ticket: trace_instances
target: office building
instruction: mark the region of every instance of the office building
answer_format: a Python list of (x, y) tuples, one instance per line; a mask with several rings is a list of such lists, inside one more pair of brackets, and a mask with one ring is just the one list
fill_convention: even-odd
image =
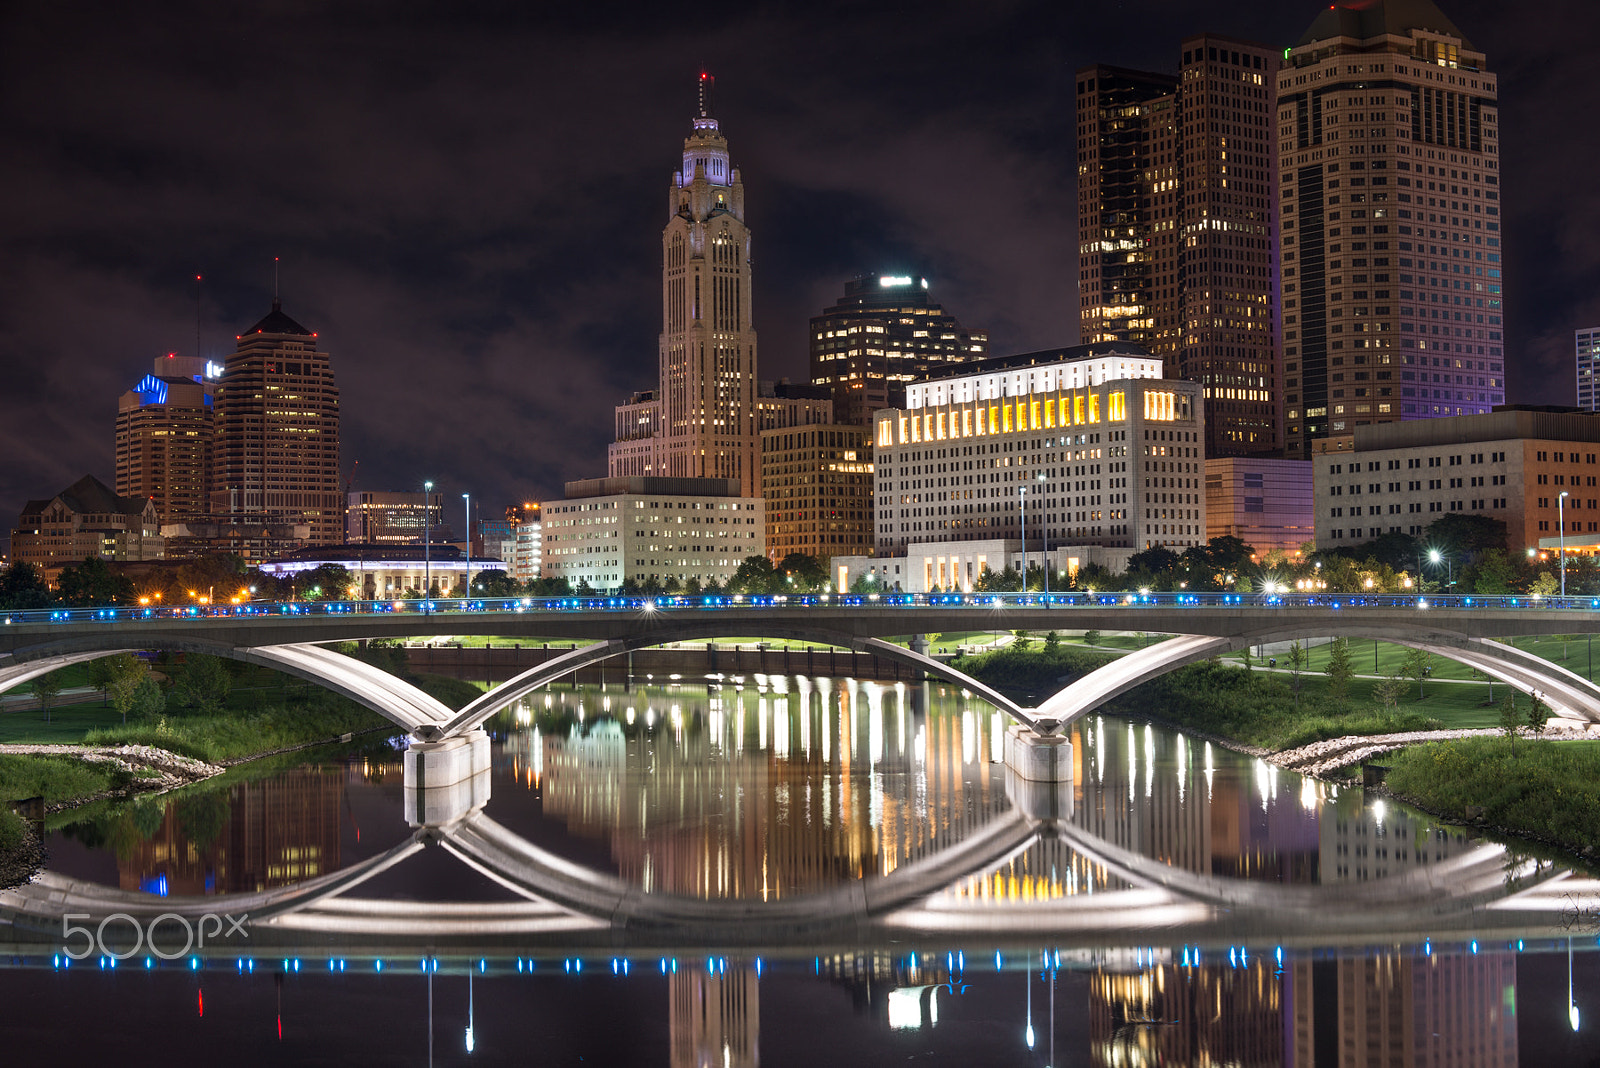
[(810, 322), (811, 382), (829, 389), (836, 423), (870, 427), (875, 410), (903, 406), (906, 384), (945, 371), (948, 366), (985, 358), (988, 354), (988, 338), (985, 332), (969, 330), (930, 297), (926, 279), (900, 275), (861, 276), (846, 283), (844, 295)]
[(343, 541), (346, 533), (346, 498), (341, 485), (339, 459), (339, 395), (327, 353), (319, 350), (316, 335), (289, 317), (275, 298), (271, 312), (238, 338), (237, 350), (226, 358), (215, 392), (216, 444), (210, 500), (212, 515), (225, 523), (305, 524), (312, 541), (326, 545)]
[(1314, 499), (1318, 548), (1350, 547), (1389, 533), (1419, 534), (1433, 520), (1455, 513), (1484, 515), (1507, 523), (1507, 550), (1516, 554), (1549, 538), (1554, 546), (1564, 520), (1569, 549), (1600, 541), (1600, 416), (1571, 409), (1508, 408), (1490, 414), (1357, 427), (1354, 433), (1318, 441), (1313, 461)]
[(871, 428), (865, 426), (824, 424), (769, 430), (762, 435), (762, 493), (765, 503), (767, 555), (775, 562), (794, 552), (812, 555), (824, 562), (836, 555), (871, 555), (874, 544)]
[(1290, 456), (1309, 458), (1314, 441), (1382, 423), (1486, 414), (1505, 401), (1497, 83), (1480, 51), (1428, 0), (1341, 0), (1324, 9), (1289, 52), (1279, 72), (1277, 94), (1287, 449)]
[(392, 545), (422, 545), (425, 535), (436, 541), (447, 540), (443, 519), (443, 494), (412, 491), (356, 491), (347, 493), (345, 539), (349, 543)]
[(963, 367), (959, 373), (910, 385), (905, 408), (877, 412), (874, 433), (876, 547), (879, 555), (903, 553), (910, 544), (1023, 538), (1026, 514), (1028, 542), (1144, 549), (1160, 544), (1178, 551), (1205, 542), (1204, 415), (1199, 384), (1162, 378), (1162, 362), (1135, 345), (1106, 343), (991, 359)]
[(637, 393), (617, 411), (618, 438), (608, 454), (610, 475), (738, 479), (742, 495), (759, 494), (759, 434), (756, 421), (756, 333), (752, 322), (751, 235), (745, 223), (744, 186), (712, 108), (712, 77), (702, 72), (699, 81), (699, 106), (669, 190), (669, 217), (662, 234), (663, 327), (659, 340), (659, 381), (654, 397)]
[(1198, 381), (1204, 388), (1206, 456), (1274, 453), (1282, 448), (1282, 370), (1277, 315), (1277, 215), (1273, 187), (1276, 170), (1273, 99), (1279, 52), (1266, 45), (1204, 33), (1181, 41), (1178, 76), (1098, 65), (1077, 72), (1077, 110), (1080, 330), (1084, 343), (1122, 342), (1143, 346), (1163, 361), (1168, 377)]
[(1592, 327), (1575, 331), (1577, 406), (1586, 411), (1600, 411), (1600, 397), (1596, 391), (1596, 369), (1600, 362), (1600, 327)]
[(62, 570), (94, 556), (109, 561), (142, 561), (163, 559), (165, 548), (155, 503), (149, 496), (120, 496), (93, 476), (87, 475), (51, 498), (27, 501), (11, 535), (11, 563), (30, 563), (39, 569), (45, 581), (53, 584)]
[(516, 527), (512, 574), (518, 581), (525, 582), (540, 578), (542, 563), (542, 506), (536, 503), (528, 503), (523, 506), (521, 518)]
[(1303, 544), (1315, 540), (1315, 513), (1310, 461), (1250, 457), (1207, 458), (1205, 462), (1206, 539), (1235, 536), (1254, 548), (1259, 559), (1276, 550), (1293, 560)]
[(586, 480), (566, 483), (566, 499), (542, 505), (542, 576), (602, 590), (617, 590), (626, 579), (641, 583), (651, 578), (725, 585), (745, 557), (765, 552), (765, 524), (762, 498), (743, 494), (738, 480), (630, 477)]
[(161, 524), (176, 523), (208, 513), (214, 431), (212, 385), (207, 378), (207, 361), (170, 353), (154, 360), (153, 369), (119, 399), (115, 430), (115, 490), (118, 495), (153, 499)]

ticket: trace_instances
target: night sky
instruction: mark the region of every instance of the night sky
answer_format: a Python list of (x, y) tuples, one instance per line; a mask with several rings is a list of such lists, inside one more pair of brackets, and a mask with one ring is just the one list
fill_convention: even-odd
[[(461, 491), (490, 506), (559, 495), (564, 480), (604, 474), (614, 403), (655, 383), (660, 241), (669, 183), (695, 104), (695, 77), (702, 63), (717, 76), (717, 113), (747, 187), (762, 377), (806, 378), (806, 323), (857, 273), (891, 270), (928, 276), (933, 295), (971, 327), (989, 329), (995, 354), (1076, 342), (1073, 72), (1094, 61), (1175, 72), (1181, 36), (1205, 30), (1290, 45), (1319, 7), (1285, 0), (752, 5), (587, 5), (355, 2), (89, 4), (5, 4), (0, 26), (0, 524), (7, 531), (26, 498), (48, 496), (89, 472), (111, 483), (115, 403), (161, 353), (195, 351), (198, 272), (200, 353), (219, 360), (270, 305), (277, 256), (285, 311), (319, 334), (342, 390), (344, 470), (359, 459), (358, 490), (410, 489), (431, 477), (458, 506)], [(1600, 36), (1600, 6), (1589, 0), (1442, 0), (1442, 7), (1500, 74), (1510, 397), (1514, 403), (1573, 403), (1572, 330), (1600, 323), (1600, 90), (1585, 43)]]

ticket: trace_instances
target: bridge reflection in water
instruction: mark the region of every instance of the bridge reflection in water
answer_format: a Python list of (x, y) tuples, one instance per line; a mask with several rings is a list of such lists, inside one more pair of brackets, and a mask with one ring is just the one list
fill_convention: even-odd
[[(1073, 781), (1061, 788), (1023, 785), (997, 761), (1004, 718), (958, 691), (833, 680), (773, 679), (708, 692), (685, 687), (537, 694), (495, 723), (491, 797), (470, 794), (464, 811), (375, 838), (388, 848), (341, 858), (338, 825), (353, 793), (399, 799), (397, 761), (302, 769), (232, 787), (222, 815), (177, 802), (145, 842), (121, 844), (116, 888), (54, 872), (1, 898), (16, 961), (58, 966), (62, 915), (250, 913), (250, 950), (221, 942), (189, 955), (199, 969), (281, 970), (289, 959), (378, 978), (377, 962), (443, 961), (443, 974), (544, 975), (570, 962), (666, 977), (674, 1062), (756, 1063), (763, 970), (803, 954), (813, 977), (860, 991), (887, 1028), (926, 1027), (966, 986), (1003, 984), (1034, 1005), (1039, 1034), (1058, 966), (1087, 982), (1092, 1059), (1104, 1065), (1175, 1058), (1252, 1061), (1254, 1050), (1299, 1048), (1380, 1026), (1431, 1057), (1459, 1049), (1515, 1049), (1515, 1016), (1499, 1011), (1516, 969), (1506, 947), (1561, 931), (1577, 901), (1600, 902), (1600, 884), (1386, 805), (1142, 725), (1089, 717), (1073, 729)], [(444, 853), (500, 888), (494, 900), (415, 901), (405, 893), (408, 867)], [(1321, 947), (1377, 945), (1408, 948), (1330, 956)], [(549, 845), (554, 839), (595, 845), (610, 864), (578, 863), (593, 848)], [(1460, 1028), (1423, 1028), (1417, 1021), (1455, 1014)], [(160, 875), (169, 896), (148, 893)]]

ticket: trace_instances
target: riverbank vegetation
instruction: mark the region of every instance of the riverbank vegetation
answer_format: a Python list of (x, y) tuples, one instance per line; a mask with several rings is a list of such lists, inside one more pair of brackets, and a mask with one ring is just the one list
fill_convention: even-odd
[(1392, 794), (1446, 818), (1467, 823), (1480, 819), (1489, 826), (1591, 857), (1600, 837), (1600, 742), (1558, 742), (1540, 739), (1474, 738), (1412, 746), (1384, 758), (1390, 769), (1385, 780)]

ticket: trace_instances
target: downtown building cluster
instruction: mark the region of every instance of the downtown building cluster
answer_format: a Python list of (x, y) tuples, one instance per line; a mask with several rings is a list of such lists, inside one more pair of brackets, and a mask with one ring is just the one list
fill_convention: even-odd
[[(1092, 64), (1074, 77), (1079, 344), (1006, 356), (932, 297), (926, 278), (896, 272), (855, 277), (809, 324), (810, 383), (760, 379), (746, 188), (714, 110), (709, 73), (667, 190), (656, 381), (619, 403), (604, 476), (569, 483), (565, 500), (531, 504), (465, 538), (522, 579), (544, 576), (604, 590), (653, 581), (724, 583), (745, 556), (804, 554), (832, 562), (829, 579), (843, 586), (867, 576), (910, 590), (969, 588), (983, 571), (1045, 564), (1052, 575), (1092, 563), (1120, 571), (1132, 555), (1157, 546), (1179, 551), (1231, 534), (1263, 550), (1350, 547), (1383, 534), (1420, 532), (1430, 509), (1501, 517), (1518, 533), (1588, 533), (1553, 514), (1567, 506), (1506, 470), (1495, 487), (1395, 478), (1382, 485), (1436, 487), (1446, 498), (1333, 504), (1338, 477), (1399, 441), (1488, 440), (1519, 421), (1480, 422), (1505, 405), (1504, 269), (1496, 80), (1485, 57), (1430, 0), (1354, 0), (1329, 6), (1289, 48), (1201, 32), (1177, 42), (1175, 74)], [(73, 487), (98, 517), (118, 498), (125, 556), (173, 539), (265, 558), (288, 545), (418, 544), (417, 526), (444, 528), (442, 499), (424, 494), (346, 493), (339, 480), (336, 390), (325, 352), (276, 305), (223, 364), (194, 369), (163, 359), (121, 402), (116, 488)], [(67, 497), (30, 504), (17, 535), (67, 545)], [(1600, 330), (1577, 332), (1577, 389), (1591, 411)], [(1569, 445), (1532, 451), (1571, 453), (1600, 438), (1587, 417), (1559, 421)], [(112, 531), (97, 520), (63, 554)]]

